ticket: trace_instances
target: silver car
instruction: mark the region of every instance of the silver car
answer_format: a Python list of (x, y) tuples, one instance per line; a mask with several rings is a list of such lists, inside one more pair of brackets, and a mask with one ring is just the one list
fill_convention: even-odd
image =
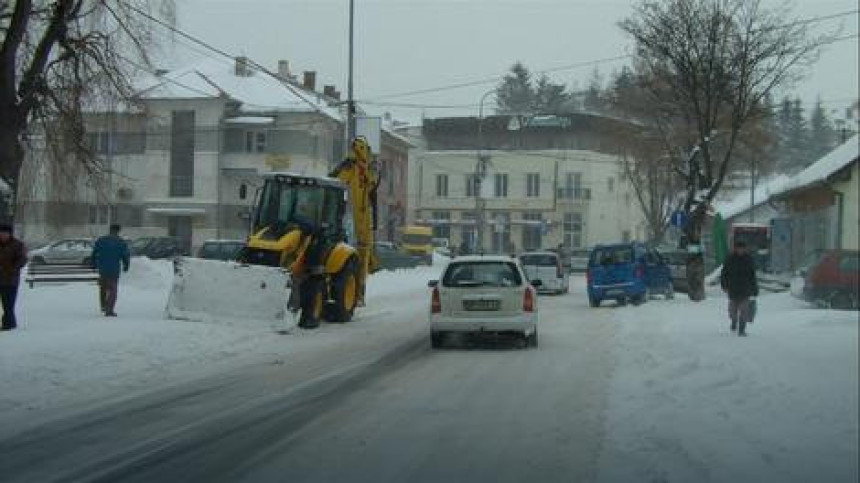
[(518, 259), (502, 256), (466, 256), (453, 259), (443, 271), (442, 279), (429, 282), (432, 290), (430, 314), (431, 340), (433, 347), (440, 347), (447, 333), (455, 332), (478, 333), (508, 333), (522, 338), (528, 346), (536, 347), (538, 342), (538, 311), (536, 289), (542, 282), (534, 279), (530, 284)]
[(65, 239), (54, 242), (44, 247), (31, 251), (29, 255), (31, 263), (36, 264), (66, 264), (89, 265), (91, 261), (91, 255), (93, 247), (93, 240), (80, 238), (82, 239)]

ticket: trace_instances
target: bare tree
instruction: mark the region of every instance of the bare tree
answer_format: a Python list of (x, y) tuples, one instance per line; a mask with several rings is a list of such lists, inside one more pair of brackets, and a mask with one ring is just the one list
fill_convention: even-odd
[[(675, 172), (683, 178), (686, 192), (683, 206), (689, 221), (685, 229), (686, 238), (694, 246), (701, 246), (702, 231), (708, 207), (719, 191), (732, 164), (738, 139), (743, 129), (762, 116), (765, 98), (774, 88), (794, 82), (816, 58), (821, 47), (830, 37), (810, 37), (806, 23), (787, 21), (789, 12), (786, 7), (765, 9), (760, 0), (641, 0), (634, 15), (622, 21), (619, 25), (636, 43), (636, 62), (647, 81), (644, 85), (655, 107), (655, 116), (666, 141), (666, 152)], [(691, 256), (688, 270), (695, 282), (690, 295), (696, 300), (703, 298), (703, 271), (701, 261)]]
[(149, 68), (149, 50), (155, 44), (147, 15), (156, 15), (174, 21), (173, 2), (138, 0), (20, 0), (8, 1), (0, 0), (0, 177), (16, 194), (25, 157), (35, 138), (54, 155), (50, 157), (52, 163), (69, 163), (90, 176), (103, 174), (106, 168), (86, 143), (84, 120), (86, 112), (102, 110), (130, 100), (134, 91), (131, 80), (142, 70)]

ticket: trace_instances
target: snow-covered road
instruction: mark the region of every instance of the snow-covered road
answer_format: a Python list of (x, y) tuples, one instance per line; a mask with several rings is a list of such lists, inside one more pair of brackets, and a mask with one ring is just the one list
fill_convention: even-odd
[[(327, 326), (319, 331), (272, 338), (271, 333), (249, 335), (229, 327), (134, 318), (133, 305), (126, 306), (123, 328), (90, 349), (108, 352), (111, 344), (131, 344), (127, 332), (153, 334), (137, 348), (164, 332), (178, 340), (140, 354), (139, 371), (146, 375), (150, 351), (170, 353), (176, 359), (162, 359), (159, 383), (187, 381), (172, 388), (135, 397), (4, 440), (0, 428), (0, 451), (9, 456), (0, 471), (26, 482), (62, 473), (152, 482), (178, 476), (195, 480), (384, 481), (858, 481), (858, 313), (814, 310), (786, 294), (766, 295), (760, 301), (760, 315), (745, 339), (729, 333), (722, 295), (713, 292), (706, 302), (653, 300), (642, 306), (587, 308), (582, 278), (575, 278), (569, 296), (541, 297), (541, 348), (522, 350), (502, 344), (429, 350), (426, 329), (427, 280), (435, 274), (427, 269), (376, 276), (376, 298), (354, 324)], [(39, 359), (9, 360), (25, 375), (28, 363), (35, 367), (32, 393), (75, 394), (54, 383), (68, 377), (92, 391), (121, 374), (90, 378), (65, 368), (53, 374), (41, 357), (63, 344), (56, 341), (42, 348)], [(382, 354), (411, 340), (420, 342), (383, 365), (366, 365), (369, 356)], [(68, 313), (75, 324), (109, 324), (83, 314), (85, 301)], [(47, 339), (58, 326), (44, 326), (45, 335), (35, 325), (21, 334)], [(66, 358), (82, 365), (103, 356), (70, 352)], [(123, 371), (140, 385), (133, 359)], [(7, 413), (26, 418), (28, 410), (9, 405)], [(0, 337), (0, 352), (16, 339)], [(192, 345), (193, 336), (206, 336), (210, 342)], [(100, 394), (115, 397), (118, 386)], [(10, 379), (17, 388), (28, 380)], [(82, 342), (69, 335), (71, 346)]]

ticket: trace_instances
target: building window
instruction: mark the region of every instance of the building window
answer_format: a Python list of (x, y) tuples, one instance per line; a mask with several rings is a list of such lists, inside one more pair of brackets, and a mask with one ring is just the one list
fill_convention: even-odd
[(266, 152), (267, 139), (266, 132), (262, 131), (246, 131), (245, 136), (245, 151), (249, 153), (262, 153)]
[(622, 233), (622, 242), (630, 242), (631, 240), (631, 232), (628, 230), (624, 230)]
[(576, 248), (581, 248), (583, 245), (583, 222), (582, 213), (564, 213), (563, 228), (564, 237), (563, 241), (564, 247), (569, 249)]
[(470, 173), (465, 175), (465, 189), (466, 197), (472, 198), (477, 197), (478, 193), (479, 182), (478, 177), (474, 174)]
[(451, 228), (450, 219), (450, 212), (446, 211), (436, 211), (432, 213), (433, 231), (433, 238), (439, 238), (450, 239), (450, 226)]
[(541, 212), (528, 212), (523, 214), (524, 225), (523, 226), (523, 238), (522, 242), (524, 250), (537, 250), (541, 248), (542, 244), (543, 221)]
[(564, 199), (587, 200), (591, 199), (591, 193), (590, 189), (583, 187), (582, 178), (582, 173), (574, 172), (568, 172), (566, 176), (564, 185), (558, 189), (558, 197)]
[(441, 198), (448, 197), (448, 174), (436, 174), (436, 196)]
[(170, 144), (170, 175), (169, 196), (174, 197), (193, 197), (194, 188), (195, 115), (195, 111), (172, 111), (172, 118)]
[(614, 177), (609, 177), (607, 180), (607, 189), (609, 193), (615, 192), (614, 191), (614, 187), (615, 181)]
[(497, 173), (495, 176), (495, 196), (499, 198), (504, 198), (508, 196), (508, 174)]
[(539, 173), (528, 173), (526, 180), (526, 197), (540, 197), (540, 177)]
[(117, 206), (97, 205), (90, 205), (88, 209), (88, 222), (92, 225), (105, 225), (117, 222)]

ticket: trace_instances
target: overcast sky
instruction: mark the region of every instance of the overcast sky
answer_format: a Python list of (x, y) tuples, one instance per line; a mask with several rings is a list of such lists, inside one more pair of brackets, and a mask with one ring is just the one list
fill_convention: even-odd
[[(617, 26), (617, 22), (631, 13), (635, 0), (356, 0), (355, 65), (356, 99), (382, 103), (470, 106), (456, 109), (417, 108), (389, 105), (364, 104), (369, 112), (391, 111), (396, 117), (411, 120), (457, 114), (477, 113), (477, 103), (482, 94), (493, 87), (493, 83), (414, 96), (386, 97), (394, 94), (501, 76), (513, 62), (520, 60), (533, 70), (550, 69), (628, 54), (631, 44)], [(243, 54), (274, 69), (279, 59), (289, 60), (293, 71), (316, 70), (319, 84), (334, 84), (346, 94), (348, 23), (348, 0), (178, 0), (178, 27), (230, 53)], [(858, 40), (852, 39), (828, 46), (808, 78), (791, 90), (810, 103), (820, 94), (830, 108), (842, 108), (858, 97)], [(797, 0), (794, 8), (795, 18), (808, 18), (857, 9), (857, 0)], [(551, 73), (554, 81), (585, 86), (595, 66), (585, 66)], [(816, 23), (817, 31), (841, 27), (844, 35), (858, 33), (857, 15)], [(176, 57), (185, 63), (209, 52), (191, 51), (177, 38)], [(621, 67), (624, 61), (610, 61), (597, 66), (605, 77)], [(765, 0), (767, 4), (778, 5), (780, 0)]]

